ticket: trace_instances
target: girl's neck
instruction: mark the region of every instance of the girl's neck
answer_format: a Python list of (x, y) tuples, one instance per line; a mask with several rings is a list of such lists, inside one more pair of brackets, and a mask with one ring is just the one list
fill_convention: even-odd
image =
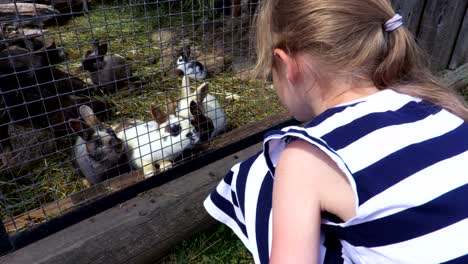
[(349, 79), (336, 77), (327, 81), (322, 81), (318, 88), (310, 91), (309, 95), (311, 108), (312, 107), (313, 111), (316, 116), (333, 107), (360, 99), (379, 92), (379, 90), (372, 82), (365, 80), (349, 81)]

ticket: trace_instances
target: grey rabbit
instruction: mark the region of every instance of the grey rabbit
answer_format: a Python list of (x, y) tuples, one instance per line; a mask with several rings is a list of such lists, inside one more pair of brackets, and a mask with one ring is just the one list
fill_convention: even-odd
[(89, 72), (92, 82), (105, 92), (110, 93), (116, 92), (118, 89), (128, 85), (128, 81), (132, 76), (131, 70), (124, 58), (116, 54), (106, 55), (108, 47), (106, 43), (99, 45), (99, 41), (94, 41), (94, 51), (88, 51), (85, 56), (85, 59), (82, 61), (83, 69)]
[(87, 179), (90, 184), (95, 184), (127, 172), (131, 170), (128, 159), (126, 146), (122, 140), (118, 138), (112, 129), (99, 121), (91, 108), (86, 105), (82, 105), (79, 109), (82, 120), (76, 119), (70, 119), (69, 122), (71, 129), (79, 135), (73, 149), (73, 156), (74, 164), (80, 171), (83, 176)]

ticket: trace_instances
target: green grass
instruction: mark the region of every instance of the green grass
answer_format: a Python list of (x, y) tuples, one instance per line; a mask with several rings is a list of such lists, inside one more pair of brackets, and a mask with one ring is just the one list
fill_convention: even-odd
[(182, 242), (173, 249), (169, 255), (162, 259), (154, 262), (154, 264), (191, 264), (198, 263), (202, 264), (221, 263), (243, 264), (254, 263), (251, 255), (234, 233), (226, 226), (221, 224), (217, 224), (216, 227), (201, 233), (188, 240)]

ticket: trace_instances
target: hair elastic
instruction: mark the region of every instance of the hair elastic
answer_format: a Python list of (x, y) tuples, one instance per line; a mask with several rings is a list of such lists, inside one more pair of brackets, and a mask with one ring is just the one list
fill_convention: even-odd
[(386, 32), (390, 32), (393, 31), (399, 27), (403, 24), (402, 16), (398, 14), (394, 14), (396, 15), (394, 16), (390, 19), (384, 24), (384, 28)]

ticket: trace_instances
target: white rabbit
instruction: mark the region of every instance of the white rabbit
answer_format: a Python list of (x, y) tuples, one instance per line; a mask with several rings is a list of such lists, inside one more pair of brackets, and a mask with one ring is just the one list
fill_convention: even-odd
[(199, 136), (189, 119), (176, 116), (173, 108), (169, 107), (170, 108), (167, 115), (157, 108), (152, 107), (152, 114), (155, 121), (137, 121), (131, 124), (124, 125), (122, 129), (116, 127), (117, 137), (121, 139), (126, 143), (129, 154), (130, 163), (137, 169), (142, 169), (146, 178), (153, 176), (156, 170), (153, 164), (158, 163), (160, 170), (166, 170), (172, 166), (172, 161), (185, 150), (192, 147), (199, 142)]
[(189, 80), (186, 76), (183, 76), (182, 81), (181, 98), (178, 104), (177, 111), (179, 116), (187, 118), (193, 120), (193, 116), (190, 110), (190, 102), (196, 102), (199, 106), (202, 112), (206, 117), (212, 121), (213, 125), (213, 129), (206, 139), (210, 139), (218, 135), (224, 131), (226, 127), (226, 115), (224, 111), (216, 97), (208, 93), (208, 83), (205, 82), (198, 87), (195, 92), (191, 91)]
[(201, 62), (194, 60), (193, 61), (190, 57), (190, 52), (191, 54), (190, 46), (185, 47), (180, 50), (179, 55), (177, 62), (177, 69), (181, 71), (187, 76), (190, 78), (198, 80), (202, 80), (206, 78), (207, 76), (207, 69)]

